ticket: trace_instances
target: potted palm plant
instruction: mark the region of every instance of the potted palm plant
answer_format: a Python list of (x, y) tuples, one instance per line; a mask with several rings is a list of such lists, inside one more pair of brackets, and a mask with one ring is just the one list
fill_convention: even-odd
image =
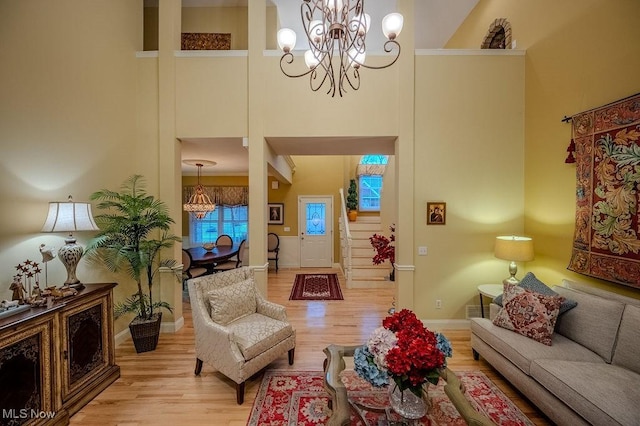
[(351, 179), (346, 201), (346, 206), (348, 210), (348, 217), (349, 221), (356, 221), (357, 217), (358, 199), (358, 195), (356, 183), (355, 179)]
[(161, 309), (166, 309), (172, 312), (171, 306), (166, 302), (153, 299), (153, 284), (161, 267), (171, 268), (177, 279), (181, 278), (180, 270), (174, 268), (177, 263), (175, 259), (161, 259), (161, 249), (172, 247), (179, 238), (170, 233), (170, 227), (175, 221), (168, 215), (168, 208), (165, 203), (146, 193), (144, 181), (141, 175), (133, 175), (124, 182), (119, 191), (103, 189), (92, 194), (90, 199), (98, 201), (97, 208), (107, 212), (94, 216), (100, 230), (87, 246), (87, 256), (90, 261), (101, 265), (112, 272), (124, 272), (136, 282), (137, 286), (136, 292), (121, 302), (115, 304), (114, 313), (117, 318), (128, 313), (136, 314), (129, 326), (137, 353), (155, 350), (158, 340), (162, 315)]

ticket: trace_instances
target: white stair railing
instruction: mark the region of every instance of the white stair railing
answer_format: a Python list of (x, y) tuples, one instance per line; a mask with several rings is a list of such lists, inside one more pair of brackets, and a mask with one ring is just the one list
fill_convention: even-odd
[(351, 252), (352, 248), (352, 237), (350, 231), (345, 197), (343, 188), (340, 188), (339, 191), (341, 203), (341, 209), (339, 221), (340, 235), (340, 254), (342, 270), (347, 282), (347, 288), (351, 288), (352, 278), (352, 256)]

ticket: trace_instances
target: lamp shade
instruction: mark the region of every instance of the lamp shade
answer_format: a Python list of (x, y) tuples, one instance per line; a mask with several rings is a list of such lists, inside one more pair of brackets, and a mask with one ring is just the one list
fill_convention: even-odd
[(50, 202), (49, 207), (48, 214), (41, 232), (69, 232), (68, 237), (64, 240), (66, 244), (59, 249), (58, 256), (61, 261), (64, 265), (67, 271), (67, 278), (64, 284), (66, 286), (74, 286), (79, 289), (83, 287), (76, 275), (76, 267), (82, 256), (83, 252), (82, 246), (78, 245), (72, 233), (78, 231), (95, 231), (99, 229), (93, 218), (90, 203), (74, 203), (70, 195), (67, 202)]
[(497, 258), (510, 261), (529, 261), (534, 259), (533, 241), (531, 237), (513, 236), (498, 236), (496, 238), (494, 254)]
[(403, 16), (398, 13), (390, 13), (383, 18), (382, 23), (382, 29), (383, 33), (388, 39), (392, 40), (396, 38), (401, 33), (403, 26)]
[(311, 50), (307, 50), (304, 55), (305, 59), (305, 63), (309, 69), (313, 69), (317, 66), (319, 65), (319, 61), (314, 54), (315, 53)]
[(64, 232), (87, 231), (94, 231), (99, 229), (94, 220), (92, 215), (91, 204), (75, 202), (74, 203), (70, 195), (68, 202), (50, 202), (47, 217), (42, 228), (42, 232)]
[(282, 50), (285, 52), (289, 52), (294, 49), (296, 42), (296, 33), (292, 29), (286, 28), (281, 28), (277, 33), (277, 41), (280, 48)]

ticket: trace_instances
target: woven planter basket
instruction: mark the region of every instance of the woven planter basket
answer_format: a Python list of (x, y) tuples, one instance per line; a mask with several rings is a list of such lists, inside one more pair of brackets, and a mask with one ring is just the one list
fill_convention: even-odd
[(129, 325), (130, 332), (134, 343), (135, 348), (137, 353), (152, 351), (156, 349), (159, 337), (162, 313), (154, 313), (151, 319), (146, 321), (141, 321), (135, 318)]

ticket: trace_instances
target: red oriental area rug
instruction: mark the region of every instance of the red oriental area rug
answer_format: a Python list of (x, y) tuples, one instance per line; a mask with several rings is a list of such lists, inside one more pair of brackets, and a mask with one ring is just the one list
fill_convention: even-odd
[(289, 300), (343, 300), (343, 298), (338, 279), (337, 274), (296, 274), (296, 276)]
[[(277, 426), (316, 426), (326, 424), (331, 414), (328, 404), (329, 397), (323, 387), (322, 372), (313, 371), (267, 370), (257, 394), (247, 426)], [(532, 422), (483, 373), (476, 372), (456, 372), (456, 375), (465, 386), (466, 390), (465, 395), (476, 410), (490, 418), (499, 426), (513, 426), (520, 425), (533, 426)], [(417, 426), (445, 425), (462, 426), (466, 424), (444, 392), (444, 383), (442, 379), (439, 385), (429, 387), (428, 393), (432, 406), (426, 416), (411, 424)], [(344, 370), (342, 376), (350, 398), (363, 405), (374, 407), (388, 406), (388, 388), (375, 388), (351, 370)], [(365, 411), (365, 418), (370, 425), (387, 424), (388, 421), (401, 421), (402, 419), (394, 417), (387, 420), (384, 412)], [(357, 416), (352, 410), (351, 425), (365, 426)]]

